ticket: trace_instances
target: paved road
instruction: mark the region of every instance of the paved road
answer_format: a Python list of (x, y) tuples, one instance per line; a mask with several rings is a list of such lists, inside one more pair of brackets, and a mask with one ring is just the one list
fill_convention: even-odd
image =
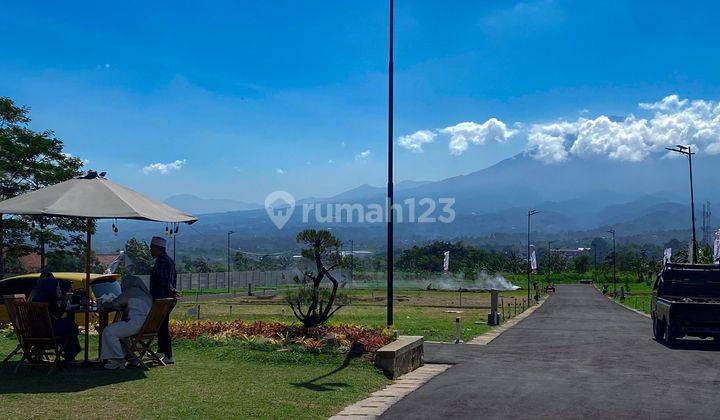
[(718, 418), (720, 414), (720, 350), (709, 341), (691, 341), (672, 349), (658, 343), (651, 338), (651, 321), (610, 301), (590, 286), (582, 285), (558, 286), (557, 293), (532, 315), (485, 346), (455, 345), (428, 345), (426, 361), (457, 364), (402, 400), (385, 413), (384, 418), (564, 418), (683, 418)]

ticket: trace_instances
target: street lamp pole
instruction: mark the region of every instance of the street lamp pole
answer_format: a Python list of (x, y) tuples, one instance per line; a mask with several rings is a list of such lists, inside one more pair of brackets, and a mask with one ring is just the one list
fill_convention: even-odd
[(676, 148), (665, 148), (667, 150), (685, 155), (688, 157), (689, 169), (690, 192), (691, 212), (692, 236), (691, 254), (689, 257), (689, 262), (696, 263), (697, 251), (696, 229), (694, 205), (693, 173), (692, 166), (692, 155), (696, 153), (691, 152), (691, 146), (676, 145)]
[(616, 233), (615, 229), (611, 229), (607, 232), (612, 234), (613, 248), (613, 276), (614, 294), (617, 295), (617, 287), (616, 266), (616, 242), (615, 237)]
[(393, 122), (394, 88), (393, 84), (394, 72), (394, 62), (393, 58), (394, 42), (394, 0), (389, 0), (389, 48), (388, 71), (388, 122), (387, 131), (388, 153), (388, 169), (386, 213), (387, 215), (387, 253), (386, 257), (387, 271), (387, 327), (393, 326), (393, 220), (393, 204), (394, 196), (393, 173)]
[(529, 210), (527, 214), (527, 301), (529, 306), (530, 300), (530, 293), (531, 271), (531, 266), (530, 245), (530, 224), (531, 216), (540, 213), (536, 210)]
[(230, 236), (235, 233), (235, 232), (231, 230), (227, 232), (227, 276), (226, 281), (227, 293), (230, 294)]

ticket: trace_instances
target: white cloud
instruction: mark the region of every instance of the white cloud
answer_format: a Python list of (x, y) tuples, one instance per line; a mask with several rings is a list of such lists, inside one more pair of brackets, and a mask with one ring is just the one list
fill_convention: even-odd
[(688, 102), (687, 99), (683, 100), (680, 100), (678, 95), (675, 94), (667, 96), (660, 101), (652, 103), (639, 103), (639, 108), (647, 110), (653, 110), (664, 111), (675, 110), (684, 106)]
[(279, 168), (275, 171), (277, 175), (282, 175), (286, 172), (283, 169)]
[(175, 160), (174, 162), (164, 163), (153, 163), (144, 167), (142, 170), (144, 174), (158, 173), (162, 175), (168, 174), (174, 171), (178, 171), (186, 164), (186, 160), (184, 159), (182, 160)]
[(435, 132), (428, 130), (419, 130), (412, 134), (400, 137), (398, 141), (399, 145), (413, 152), (419, 153), (423, 153), (423, 144), (432, 143), (435, 139), (437, 135)]
[(354, 156), (356, 161), (367, 159), (371, 154), (371, 150), (369, 149), (366, 150), (361, 152)]
[(470, 143), (481, 145), (490, 142), (503, 142), (508, 140), (516, 131), (508, 128), (504, 122), (495, 118), (491, 118), (481, 125), (474, 122), (464, 122), (439, 130), (441, 133), (450, 135), (449, 149), (451, 154), (456, 155), (460, 155), (468, 149)]
[(528, 147), (535, 158), (546, 163), (554, 163), (562, 161), (566, 159), (568, 155), (566, 144), (577, 136), (577, 128), (574, 124), (566, 122), (558, 122), (547, 124), (536, 124), (532, 126), (528, 135)]
[(558, 162), (573, 156), (588, 158), (603, 156), (613, 160), (632, 161), (640, 161), (654, 155), (666, 155), (664, 148), (680, 144), (692, 145), (694, 149), (711, 154), (720, 154), (720, 102), (708, 100), (695, 100), (681, 99), (676, 95), (670, 95), (657, 102), (639, 104), (640, 109), (656, 111), (650, 118), (638, 118), (631, 114), (621, 119), (601, 115), (593, 119), (581, 118), (573, 122), (561, 122), (564, 128), (563, 139), (547, 134), (553, 132), (553, 126), (559, 123), (535, 125), (528, 135), (528, 150), (537, 159), (546, 162)]
[(334, 160), (330, 159), (328, 160), (328, 164), (333, 164), (335, 163)]

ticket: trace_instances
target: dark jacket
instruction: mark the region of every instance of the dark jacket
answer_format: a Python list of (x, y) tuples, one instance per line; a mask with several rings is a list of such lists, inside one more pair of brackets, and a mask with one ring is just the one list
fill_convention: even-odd
[(154, 300), (173, 297), (176, 289), (177, 275), (174, 262), (167, 253), (163, 253), (156, 260), (150, 275), (150, 292)]

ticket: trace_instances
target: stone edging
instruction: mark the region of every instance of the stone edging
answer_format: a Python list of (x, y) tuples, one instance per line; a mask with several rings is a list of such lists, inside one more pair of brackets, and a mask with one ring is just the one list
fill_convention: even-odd
[(529, 316), (542, 306), (542, 305), (547, 299), (546, 297), (538, 302), (538, 304), (531, 307), (497, 327), (489, 331), (474, 338), (466, 343), (472, 345), (486, 345), (498, 337), (503, 333), (517, 324)]
[(451, 365), (445, 364), (427, 364), (415, 370), (400, 377), (395, 381), (384, 389), (373, 393), (367, 398), (349, 406), (329, 419), (333, 420), (345, 420), (349, 418), (360, 419), (376, 419), (394, 404), (401, 399), (426, 383), (431, 379), (451, 367)]
[[(652, 318), (650, 314), (647, 314), (641, 311), (634, 308), (628, 306), (618, 301), (617, 301), (609, 296), (603, 295), (605, 297), (612, 302), (624, 308), (642, 316), (648, 318)], [(595, 288), (598, 292), (602, 293), (596, 285)]]

